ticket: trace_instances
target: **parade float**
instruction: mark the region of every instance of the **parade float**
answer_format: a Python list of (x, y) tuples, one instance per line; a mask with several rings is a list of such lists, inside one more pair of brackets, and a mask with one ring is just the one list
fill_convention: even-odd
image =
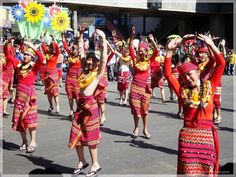
[(40, 39), (40, 35), (46, 31), (47, 31), (46, 38), (47, 41), (50, 41), (50, 34), (54, 34), (55, 38), (59, 40), (62, 32), (67, 31), (65, 30), (71, 29), (70, 27), (70, 23), (69, 10), (60, 6), (59, 6), (55, 3), (48, 7), (46, 7), (42, 4), (32, 0), (19, 0), (19, 4), (12, 6), (11, 11), (11, 13), (19, 29), (20, 34), (22, 38), (24, 37), (29, 38), (35, 40)]

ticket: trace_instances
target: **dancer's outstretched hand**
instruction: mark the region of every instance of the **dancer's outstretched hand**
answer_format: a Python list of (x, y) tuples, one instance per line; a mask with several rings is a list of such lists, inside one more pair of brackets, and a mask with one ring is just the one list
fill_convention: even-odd
[(199, 39), (203, 41), (208, 45), (210, 46), (215, 44), (214, 43), (212, 39), (210, 38), (212, 37), (205, 36), (207, 35), (199, 34), (198, 36), (198, 40)]
[(98, 36), (100, 36), (103, 40), (106, 39), (106, 35), (105, 34), (102, 30), (96, 29), (95, 32)]
[(168, 50), (175, 51), (175, 50), (180, 43), (182, 42), (182, 38), (180, 37), (176, 37), (178, 38), (173, 39), (169, 42), (167, 46)]

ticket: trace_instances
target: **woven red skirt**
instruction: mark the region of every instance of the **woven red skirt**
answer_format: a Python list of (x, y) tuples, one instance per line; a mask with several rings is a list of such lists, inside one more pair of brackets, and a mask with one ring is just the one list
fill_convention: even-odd
[(94, 94), (94, 98), (98, 101), (97, 102), (102, 104), (105, 103), (106, 94), (108, 85), (108, 81), (107, 76), (106, 74), (99, 82)]
[(73, 148), (76, 146), (94, 146), (98, 145), (101, 139), (100, 128), (100, 121), (97, 102), (94, 98), (93, 96), (86, 96), (81, 97), (80, 95), (78, 107), (73, 120), (70, 134), (70, 138), (68, 146), (69, 148)]
[(200, 176), (204, 175), (208, 175), (213, 176), (215, 168), (216, 158), (216, 153), (215, 149), (214, 136), (212, 130), (212, 129), (191, 128), (187, 128), (185, 127), (180, 130), (179, 137), (178, 163), (177, 169), (177, 173), (180, 174)]
[(156, 72), (152, 73), (151, 78), (151, 88), (157, 88), (155, 87), (164, 88), (164, 78), (162, 73), (161, 70), (157, 70)]
[(73, 69), (69, 68), (68, 71), (65, 84), (65, 87), (68, 98), (78, 99), (79, 97), (80, 88), (79, 87), (78, 80), (80, 73), (81, 73), (79, 69)]
[(56, 69), (54, 70), (46, 70), (45, 75), (45, 94), (50, 94), (55, 97), (56, 96), (60, 95), (59, 94), (58, 76), (58, 73)]
[(22, 84), (18, 84), (17, 86), (15, 103), (14, 108), (12, 122), (12, 129), (18, 131), (25, 132), (25, 129), (28, 128), (34, 128), (38, 126), (37, 106), (37, 101), (36, 103), (37, 98), (36, 91), (34, 85), (33, 86), (29, 86)]
[(149, 81), (145, 80), (138, 79), (134, 78), (131, 85), (129, 103), (130, 101), (131, 113), (134, 115), (138, 117), (144, 116), (144, 115), (148, 114), (149, 105), (150, 101), (151, 93), (151, 84)]
[(119, 72), (118, 75), (117, 90), (121, 92), (122, 91), (128, 90), (130, 81), (129, 78), (130, 80), (130, 73), (129, 71), (127, 72)]

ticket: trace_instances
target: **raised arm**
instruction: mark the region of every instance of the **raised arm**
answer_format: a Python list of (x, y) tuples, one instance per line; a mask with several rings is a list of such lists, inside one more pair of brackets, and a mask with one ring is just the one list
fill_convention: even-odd
[(29, 47), (33, 49), (38, 58), (38, 59), (35, 64), (33, 70), (36, 74), (38, 71), (39, 71), (44, 59), (44, 58), (41, 52), (34, 46), (32, 42), (28, 41), (24, 41), (24, 45)]
[(3, 49), (6, 57), (6, 61), (9, 62), (11, 62), (13, 65), (15, 69), (20, 61), (15, 58), (12, 53), (10, 49), (10, 45), (12, 45), (8, 42), (4, 45)]
[(42, 45), (42, 49), (44, 53), (44, 54), (48, 53), (49, 50), (45, 42), (45, 37), (47, 32), (46, 30), (43, 34), (42, 33), (40, 38), (41, 38)]
[(102, 31), (98, 29), (96, 29), (95, 33), (101, 38), (102, 46), (103, 47), (102, 50), (102, 55), (99, 67), (98, 68), (98, 74), (97, 76), (99, 80), (102, 78), (105, 72), (105, 70), (107, 62), (107, 57), (108, 59), (107, 52), (107, 43), (108, 43), (106, 39), (106, 37), (103, 31)]
[(85, 29), (80, 26), (79, 27), (77, 34), (78, 42), (79, 54), (80, 58), (84, 58), (85, 57), (84, 42), (83, 37), (83, 33)]
[(157, 44), (156, 43), (152, 34), (149, 34), (148, 37), (151, 43), (154, 47), (154, 51), (150, 59), (150, 60), (152, 64), (155, 60), (155, 59), (157, 56), (159, 52), (159, 49)]
[(220, 43), (221, 48), (222, 46), (222, 51), (221, 51), (225, 59), (226, 57), (226, 50), (225, 46), (226, 42), (225, 39), (222, 39)]
[(55, 47), (56, 54), (55, 55), (59, 56), (60, 52), (60, 49), (58, 44), (55, 38), (52, 34), (50, 34), (51, 40), (52, 38), (52, 43), (56, 44), (54, 45)]
[(106, 65), (108, 64), (115, 54), (115, 51), (107, 41), (107, 46), (108, 46), (111, 52), (110, 53), (108, 57)]
[(224, 58), (222, 54), (219, 50), (215, 45), (213, 41), (208, 37), (201, 34), (199, 34), (198, 38), (206, 43), (207, 46), (211, 49), (214, 54), (214, 56), (216, 64), (215, 69), (209, 80), (211, 81), (212, 85), (212, 91), (215, 92), (215, 89), (218, 84), (220, 81), (224, 71), (225, 66), (225, 62)]
[(134, 63), (135, 63), (136, 57), (133, 45), (133, 43), (135, 32), (135, 27), (133, 26), (131, 30), (131, 34), (129, 44), (129, 49), (131, 58), (133, 62)]
[(168, 43), (167, 48), (168, 48), (166, 56), (164, 62), (164, 74), (166, 78), (168, 81), (168, 82), (172, 87), (177, 96), (180, 96), (180, 86), (179, 82), (176, 78), (172, 73), (171, 67), (172, 61), (172, 57), (173, 53), (176, 49), (178, 45), (181, 41), (181, 38), (175, 38), (177, 39), (173, 39)]
[(70, 55), (70, 51), (66, 40), (65, 37), (64, 33), (61, 34), (62, 41), (64, 48), (66, 51), (68, 55)]
[(201, 73), (200, 77), (204, 79), (211, 71), (214, 71), (212, 70), (216, 68), (214, 68), (215, 61), (215, 57), (213, 51), (209, 47), (208, 45), (209, 55), (210, 55), (209, 58), (210, 59), (205, 68)]

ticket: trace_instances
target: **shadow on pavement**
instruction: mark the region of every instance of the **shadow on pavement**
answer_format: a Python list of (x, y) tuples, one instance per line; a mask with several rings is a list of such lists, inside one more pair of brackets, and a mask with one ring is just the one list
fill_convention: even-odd
[(164, 115), (167, 117), (165, 118), (169, 118), (182, 120), (184, 119), (178, 117), (175, 113), (164, 112), (160, 111), (156, 111), (150, 110), (149, 113), (153, 113), (157, 114)]
[(128, 105), (120, 105), (119, 102), (115, 102), (107, 101), (106, 104), (113, 106), (124, 107), (125, 108), (129, 108), (130, 110), (130, 106)]
[[(37, 110), (38, 114), (46, 115), (52, 117), (63, 117), (64, 119), (65, 115), (54, 113), (55, 112), (49, 113), (49, 112), (45, 110), (41, 110), (39, 109)], [(65, 119), (66, 121), (66, 118)]]
[(218, 126), (217, 129), (220, 131), (225, 131), (232, 132), (236, 132), (236, 129), (231, 128), (227, 127), (222, 127)]
[(130, 143), (130, 146), (139, 148), (150, 149), (156, 150), (162, 152), (173, 155), (173, 154), (176, 155), (178, 154), (178, 151), (173, 149), (168, 148), (160, 146), (156, 146), (148, 143), (143, 142), (145, 141), (135, 140), (131, 140), (129, 141), (115, 141), (113, 142), (120, 143)]
[(4, 150), (15, 151), (19, 149), (19, 145), (9, 142), (8, 142), (4, 140), (3, 141), (3, 148)]
[(102, 132), (114, 135), (123, 136), (130, 136), (130, 134), (117, 130), (113, 130), (109, 128), (101, 127), (100, 128), (100, 129)]
[(65, 93), (60, 92), (60, 93), (58, 94), (67, 96), (67, 94)]
[(106, 92), (118, 94), (120, 93), (117, 91), (113, 91), (109, 90)]
[(221, 108), (222, 111), (235, 112), (235, 110), (227, 108)]
[(221, 175), (225, 175), (234, 174), (234, 169), (236, 169), (236, 164), (231, 162), (229, 163), (227, 163), (221, 167), (220, 166), (219, 174)]
[[(57, 164), (53, 164), (54, 161), (46, 159), (45, 158), (32, 155), (30, 155), (16, 154), (18, 155), (26, 158), (33, 163), (33, 164), (37, 166), (43, 167), (47, 170), (44, 170), (49, 173), (47, 174), (64, 174), (62, 173), (72, 174), (74, 169), (69, 167), (67, 167)], [(36, 170), (30, 173), (32, 174), (36, 174), (37, 171), (40, 171), (40, 169), (34, 169)], [(44, 174), (46, 174), (45, 172)]]
[(47, 118), (50, 119), (54, 119), (61, 120), (70, 121), (71, 123), (72, 120), (66, 116), (62, 115), (58, 115), (56, 114), (50, 117)]
[(49, 168), (43, 169), (38, 168), (33, 170), (29, 173), (29, 177), (41, 177), (43, 173), (43, 177), (48, 177), (52, 175), (54, 176), (52, 177), (63, 177), (63, 175), (59, 172), (53, 168)]

